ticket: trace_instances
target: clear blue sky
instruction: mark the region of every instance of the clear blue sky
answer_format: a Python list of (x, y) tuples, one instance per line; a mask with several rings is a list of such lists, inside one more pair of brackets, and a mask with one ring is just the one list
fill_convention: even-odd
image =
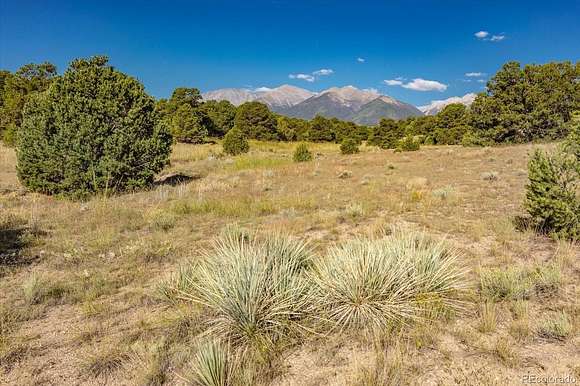
[[(98, 54), (108, 54), (113, 65), (141, 80), (152, 95), (165, 98), (177, 86), (197, 87), (203, 91), (225, 87), (273, 87), (287, 83), (317, 91), (332, 86), (354, 85), (361, 88), (376, 88), (381, 92), (415, 104), (424, 104), (430, 101), (482, 90), (483, 84), (476, 79), (485, 79), (508, 60), (539, 63), (555, 60), (580, 61), (580, 0), (476, 1), (458, 0), (406, 1), (254, 0), (128, 1), (0, 0), (0, 68), (14, 70), (24, 63), (50, 61), (62, 72), (73, 58)], [(443, 87), (434, 83), (412, 82), (417, 78), (438, 82), (448, 87), (443, 91), (432, 90)], [(320, 69), (332, 69), (331, 75), (312, 75)], [(314, 82), (298, 78), (290, 79), (289, 74), (301, 74)], [(466, 77), (465, 73), (484, 73), (488, 76)], [(480, 31), (488, 31), (479, 38), (473, 35)]]

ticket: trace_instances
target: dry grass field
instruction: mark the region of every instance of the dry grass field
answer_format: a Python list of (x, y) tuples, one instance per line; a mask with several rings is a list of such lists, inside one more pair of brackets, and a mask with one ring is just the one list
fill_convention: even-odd
[(464, 295), (464, 311), (442, 318), (414, 323), (373, 337), (347, 331), (340, 334), (310, 333), (290, 341), (260, 373), (259, 384), (286, 385), (520, 385), (526, 376), (573, 377), (580, 383), (580, 247), (515, 228), (514, 219), (522, 213), (528, 154), (536, 144), (493, 148), (425, 147), (416, 152), (396, 153), (363, 146), (359, 155), (343, 156), (335, 144), (310, 144), (315, 160), (304, 163), (292, 163), (293, 143), (252, 143), (250, 154), (231, 158), (220, 156), (220, 145), (177, 145), (165, 174), (178, 172), (193, 176), (193, 180), (174, 186), (159, 184), (153, 190), (76, 202), (25, 192), (17, 182), (14, 150), (0, 146), (0, 384), (19, 385), (132, 385), (187, 384), (205, 316), (199, 307), (183, 302), (168, 302), (160, 295), (159, 286), (188, 262), (195, 261), (227, 225), (262, 233), (279, 232), (310, 243), (316, 255), (323, 256), (331, 246), (353, 239), (380, 235), (394, 226), (405, 231), (421, 231), (457, 249), (469, 288)]

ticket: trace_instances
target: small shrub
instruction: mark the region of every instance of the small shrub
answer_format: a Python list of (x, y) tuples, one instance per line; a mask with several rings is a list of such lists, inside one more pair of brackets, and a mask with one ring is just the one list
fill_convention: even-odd
[(151, 223), (150, 221), (151, 226), (154, 230), (158, 230), (167, 231), (174, 227), (177, 221), (176, 215), (170, 212), (165, 211), (161, 210), (156, 210), (151, 215)]
[(580, 240), (580, 160), (577, 155), (573, 154), (569, 145), (566, 151), (561, 149), (554, 154), (547, 154), (539, 150), (535, 151), (528, 164), (528, 174), (529, 182), (526, 186), (526, 195), (524, 206), (530, 215), (536, 228), (558, 238)]
[(543, 320), (538, 328), (538, 334), (542, 337), (549, 339), (560, 340), (564, 340), (570, 336), (572, 332), (573, 328), (572, 324), (568, 315), (564, 312), (557, 312), (549, 315)]
[(342, 154), (346, 155), (351, 154), (355, 154), (359, 152), (358, 144), (356, 140), (352, 138), (348, 137), (342, 141), (342, 142), (340, 146), (340, 150)]
[(480, 277), (480, 287), (482, 295), (486, 298), (493, 300), (519, 300), (529, 298), (532, 290), (532, 283), (529, 279), (527, 274), (524, 270), (514, 267), (510, 267), (503, 269), (487, 269), (482, 271)]
[(238, 128), (234, 127), (234, 128), (227, 132), (225, 136), (222, 144), (224, 153), (235, 156), (241, 154), (249, 152), (249, 144), (244, 134)]
[(307, 147), (308, 146), (304, 143), (300, 143), (296, 148), (294, 152), (293, 157), (294, 162), (306, 162), (311, 161), (313, 157), (312, 154)]
[(481, 173), (480, 177), (481, 177), (482, 180), (493, 181), (497, 181), (499, 178), (499, 176), (497, 172), (491, 171), (493, 172), (487, 172)]
[(447, 200), (453, 197), (455, 190), (453, 186), (446, 186), (432, 191), (432, 196), (438, 198), (442, 200)]
[(353, 173), (349, 170), (344, 170), (340, 172), (339, 172), (337, 176), (340, 179), (347, 179), (352, 177)]
[(538, 295), (548, 296), (552, 296), (557, 294), (562, 284), (562, 279), (560, 267), (554, 264), (546, 266), (537, 266), (532, 273), (532, 276), (535, 290)]
[(400, 141), (397, 150), (402, 151), (418, 151), (420, 148), (420, 144), (419, 142), (414, 140), (413, 136), (409, 135), (407, 135)]

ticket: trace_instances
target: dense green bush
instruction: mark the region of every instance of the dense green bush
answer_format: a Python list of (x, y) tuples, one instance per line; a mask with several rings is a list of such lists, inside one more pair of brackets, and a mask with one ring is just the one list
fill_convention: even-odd
[(565, 145), (552, 154), (536, 150), (529, 162), (528, 169), (529, 182), (526, 188), (526, 196), (524, 204), (534, 223), (539, 229), (557, 237), (575, 240), (580, 239), (580, 159), (578, 153), (578, 124), (573, 128)]
[(22, 115), (24, 106), (28, 99), (35, 93), (41, 92), (47, 89), (52, 81), (57, 75), (56, 68), (53, 64), (47, 62), (40, 64), (29, 63), (23, 66), (13, 73), (6, 71), (0, 71), (0, 137), (7, 146), (14, 146), (16, 141), (16, 135), (22, 123)]
[(340, 150), (342, 154), (354, 154), (359, 152), (359, 150), (357, 142), (355, 139), (347, 137), (342, 142), (340, 146)]
[(270, 111), (266, 105), (259, 102), (246, 102), (238, 107), (234, 121), (234, 125), (248, 138), (262, 140), (279, 140), (279, 137), (277, 129), (277, 121), (275, 117)]
[(400, 141), (397, 150), (402, 151), (416, 151), (420, 149), (420, 145), (418, 140), (417, 142), (411, 135), (407, 135)]
[(296, 162), (304, 162), (311, 161), (313, 157), (312, 158), (312, 154), (307, 147), (308, 146), (304, 143), (300, 143), (296, 148), (293, 155), (293, 160)]
[(233, 128), (236, 111), (236, 107), (228, 101), (225, 100), (219, 101), (210, 100), (200, 105), (199, 110), (207, 115), (212, 124), (209, 127), (209, 135), (215, 137), (223, 137), (227, 132)]
[(556, 139), (565, 137), (566, 125), (574, 111), (580, 109), (580, 84), (577, 80), (580, 74), (580, 65), (567, 62), (553, 62), (541, 65), (530, 64), (523, 67), (517, 62), (507, 62), (487, 83), (486, 92), (478, 95), (471, 107), (469, 123), (474, 135), (482, 141), (500, 142), (527, 142), (540, 139)]
[(183, 104), (175, 111), (171, 117), (170, 124), (172, 134), (175, 139), (180, 142), (199, 144), (204, 142), (208, 135), (207, 124), (205, 121), (209, 119), (188, 104)]
[(379, 125), (373, 127), (369, 137), (368, 143), (371, 145), (377, 146), (384, 149), (392, 149), (396, 147), (399, 140), (403, 137), (404, 131), (403, 122), (398, 122), (391, 119), (381, 119)]
[(249, 144), (244, 134), (236, 127), (227, 132), (224, 138), (222, 146), (225, 153), (231, 155), (237, 155), (249, 152)]
[(17, 141), (18, 175), (23, 184), (34, 191), (80, 197), (96, 192), (119, 191), (146, 186), (152, 182), (155, 174), (168, 163), (172, 140), (167, 128), (161, 122), (155, 110), (155, 101), (145, 92), (141, 83), (109, 66), (107, 57), (96, 56), (90, 59), (78, 59), (73, 62), (62, 77), (57, 77), (45, 92), (33, 94), (24, 109), (22, 126), (18, 132)]

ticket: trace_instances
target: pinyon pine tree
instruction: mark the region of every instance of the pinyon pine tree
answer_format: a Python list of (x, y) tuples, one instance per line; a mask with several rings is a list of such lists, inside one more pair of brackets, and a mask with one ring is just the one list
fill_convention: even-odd
[(225, 153), (231, 155), (237, 155), (249, 152), (249, 144), (245, 136), (239, 128), (235, 127), (227, 132), (224, 138), (222, 146)]
[(107, 65), (108, 59), (102, 56), (96, 56), (89, 59), (76, 59), (61, 77), (57, 77), (45, 92), (34, 94), (24, 108), (22, 126), (18, 133), (17, 143), (18, 175), (23, 184), (32, 190), (44, 193), (80, 197), (97, 192), (120, 191), (142, 187), (151, 183), (155, 175), (168, 163), (172, 139), (167, 129), (161, 122), (156, 112), (154, 99), (146, 94), (141, 83)]
[(547, 154), (537, 149), (528, 163), (529, 182), (526, 188), (526, 198), (524, 204), (534, 223), (539, 229), (556, 237), (576, 240), (580, 240), (580, 170), (579, 139), (580, 123), (575, 121), (565, 144), (554, 154)]

